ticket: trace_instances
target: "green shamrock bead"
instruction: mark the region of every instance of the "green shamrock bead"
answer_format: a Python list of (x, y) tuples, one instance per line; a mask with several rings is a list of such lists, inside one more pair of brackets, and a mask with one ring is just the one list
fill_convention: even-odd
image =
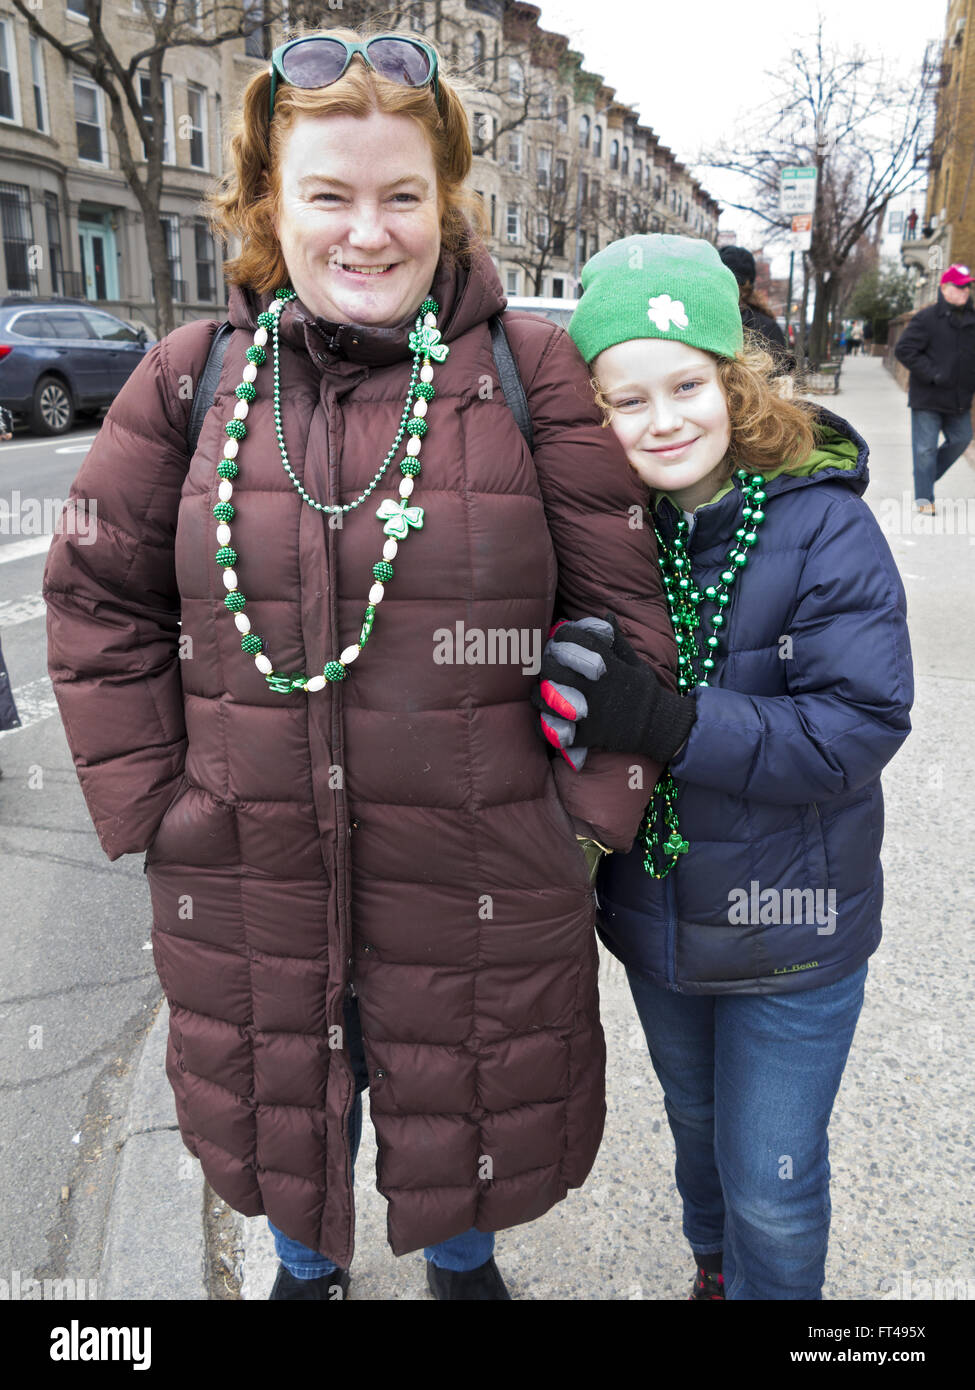
[(413, 436), (422, 437), (428, 432), (428, 426), (426, 420), (421, 417), (411, 417), (407, 423), (406, 428), (406, 432)]
[(753, 511), (751, 518), (751, 524), (754, 526), (760, 525), (765, 519), (765, 512), (760, 509)]
[(275, 293), (275, 298), (284, 302), (288, 302), (296, 298), (296, 292), (292, 289), (285, 287), (278, 289)]
[(767, 493), (763, 490), (752, 492), (751, 497), (752, 501), (761, 505), (767, 500)]
[(720, 578), (724, 584), (729, 585), (733, 583), (736, 576), (735, 570), (726, 570), (721, 573)]
[(715, 662), (712, 658), (708, 657), (702, 660), (702, 665), (703, 669), (710, 671), (715, 668)]
[(753, 510), (750, 506), (746, 505), (742, 510), (742, 515), (745, 520), (748, 520), (752, 515)]
[(224, 604), (230, 611), (235, 613), (243, 611), (245, 604), (245, 596), (243, 592), (239, 590), (233, 590), (227, 594), (224, 600)]
[(422, 398), (429, 402), (435, 397), (435, 389), (432, 383), (428, 382), (419, 382), (415, 388), (415, 393), (416, 397)]
[(264, 347), (255, 344), (250, 346), (246, 351), (245, 356), (248, 361), (262, 367), (267, 361), (267, 355)]
[(241, 641), (241, 648), (246, 654), (255, 656), (261, 653), (263, 645), (261, 638), (254, 633), (249, 633), (244, 635)]
[(382, 583), (386, 583), (392, 580), (394, 576), (394, 570), (392, 565), (384, 559), (373, 565), (372, 572), (376, 580)]
[(739, 552), (735, 555), (733, 563), (740, 568), (744, 567), (747, 563), (748, 559), (747, 553), (743, 552)]
[(225, 523), (229, 523), (233, 518), (235, 514), (235, 509), (231, 503), (227, 502), (219, 502), (213, 509), (213, 515), (218, 522)]
[(273, 671), (265, 675), (265, 679), (271, 690), (277, 693), (285, 695), (291, 693), (291, 677), (286, 673), (281, 673)]
[(231, 546), (222, 547), (216, 552), (215, 559), (217, 565), (224, 567), (232, 567), (238, 562), (238, 554)]
[(739, 468), (736, 472), (735, 476), (740, 480), (744, 481), (744, 480), (748, 479), (749, 475), (747, 470), (743, 468)]
[(706, 639), (708, 647), (715, 650), (719, 645), (719, 637), (712, 635)]
[(706, 587), (705, 592), (706, 598), (710, 601), (714, 601), (717, 595), (717, 590), (715, 586), (711, 585)]
[(346, 676), (346, 669), (341, 662), (335, 661), (331, 661), (326, 664), (323, 673), (328, 681), (333, 682), (344, 680)]
[(719, 612), (713, 616), (711, 620), (712, 626), (716, 629), (723, 627), (725, 623), (725, 618), (723, 614)]
[(723, 606), (727, 605), (730, 601), (730, 595), (726, 594), (718, 594), (717, 601), (719, 605)]
[(249, 382), (243, 382), (235, 388), (235, 394), (237, 398), (249, 402), (256, 400), (256, 390), (253, 384)]
[(431, 313), (435, 314), (439, 312), (439, 304), (433, 299), (428, 297), (419, 305), (418, 314), (421, 317), (427, 313)]
[(753, 474), (752, 481), (755, 486), (760, 487), (764, 484), (765, 480), (764, 476), (760, 474)]
[(227, 458), (223, 458), (219, 464), (217, 469), (217, 473), (220, 478), (229, 480), (233, 479), (238, 475), (239, 469), (237, 464), (234, 460)]
[(743, 538), (743, 542), (746, 546), (751, 547), (755, 545), (757, 541), (757, 534), (754, 532), (746, 532)]
[(267, 310), (260, 313), (257, 318), (258, 326), (269, 331), (273, 328), (276, 321), (277, 315)]
[(418, 459), (414, 456), (407, 455), (400, 465), (400, 472), (406, 476), (417, 477), (421, 471), (421, 465)]
[(227, 422), (225, 426), (225, 431), (228, 436), (241, 441), (246, 435), (246, 426), (242, 420), (235, 418)]

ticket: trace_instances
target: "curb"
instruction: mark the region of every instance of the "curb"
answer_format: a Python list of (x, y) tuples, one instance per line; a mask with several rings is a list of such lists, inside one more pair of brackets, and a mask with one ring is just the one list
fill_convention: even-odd
[(200, 1163), (186, 1150), (178, 1130), (172, 1092), (164, 1069), (169, 1015), (165, 999), (145, 1039), (138, 1062), (109, 1205), (106, 1235), (98, 1277), (100, 1298), (110, 1300), (192, 1301), (209, 1299), (204, 1222), (204, 1179)]

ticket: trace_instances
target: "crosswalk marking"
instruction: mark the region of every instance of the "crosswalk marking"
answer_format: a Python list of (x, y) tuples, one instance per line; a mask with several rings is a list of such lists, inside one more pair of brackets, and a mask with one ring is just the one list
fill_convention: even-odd
[[(43, 677), (13, 689), (13, 695), (18, 714), (21, 721), (21, 729), (46, 719), (57, 713), (57, 706), (52, 684), (49, 677)], [(0, 740), (20, 731), (17, 729), (0, 731)]]
[(12, 627), (44, 615), (46, 608), (44, 600), (40, 594), (27, 594), (18, 599), (0, 603), (0, 633)]
[(49, 534), (36, 537), (31, 539), (0, 546), (0, 564), (18, 560), (44, 553), (49, 549), (53, 536)]

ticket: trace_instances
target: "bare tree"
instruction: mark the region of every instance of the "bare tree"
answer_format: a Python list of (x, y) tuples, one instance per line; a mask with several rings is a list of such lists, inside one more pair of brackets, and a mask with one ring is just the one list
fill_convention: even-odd
[(741, 175), (752, 183), (751, 197), (738, 203), (725, 198), (726, 205), (754, 213), (771, 228), (788, 231), (791, 221), (779, 209), (781, 170), (793, 166), (815, 166), (817, 173), (817, 196), (810, 251), (803, 257), (815, 285), (815, 307), (809, 354), (817, 360), (826, 355), (828, 327), (837, 293), (843, 289), (842, 269), (858, 244), (884, 214), (890, 199), (922, 182), (926, 169), (926, 111), (923, 96), (930, 74), (908, 82), (889, 75), (880, 59), (866, 56), (859, 48), (846, 55), (825, 44), (821, 20), (816, 32), (779, 71), (770, 73), (770, 98), (757, 109), (753, 125), (733, 147), (723, 145), (700, 161)]
[[(31, 8), (30, 0), (11, 0), (35, 34), (70, 63), (84, 70), (105, 94), (109, 107), (109, 120), (117, 149), (121, 171), (141, 210), (153, 286), (157, 333), (161, 338), (174, 329), (173, 290), (168, 250), (159, 208), (163, 187), (163, 158), (165, 134), (163, 71), (169, 52), (180, 47), (210, 48), (245, 37), (281, 18), (286, 0), (141, 0), (148, 32), (143, 45), (126, 57), (103, 25), (104, 0), (87, 0), (88, 36), (81, 44), (66, 44), (40, 22), (41, 9)], [(134, 149), (129, 127), (133, 124), (145, 154)], [(148, 75), (148, 102), (143, 101), (140, 77)]]

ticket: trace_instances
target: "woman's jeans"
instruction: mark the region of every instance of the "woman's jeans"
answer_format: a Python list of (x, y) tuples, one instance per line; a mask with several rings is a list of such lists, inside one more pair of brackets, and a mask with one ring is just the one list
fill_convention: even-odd
[[(973, 436), (970, 411), (959, 414), (945, 414), (940, 412), (914, 409), (912, 413), (912, 444), (915, 500), (932, 502), (934, 498), (934, 484), (965, 451)], [(939, 448), (938, 441), (940, 432), (944, 434), (944, 441)]]
[[(467, 1271), (477, 1268), (491, 1258), (494, 1250), (494, 1235), (471, 1228), (467, 1232), (424, 1250), (425, 1257), (439, 1267), (453, 1271)], [(349, 1133), (353, 1166), (361, 1138), (362, 1120), (361, 1092), (368, 1087), (368, 1069), (365, 1060), (358, 1007), (354, 999), (346, 1002), (344, 1014), (351, 1061), (356, 1085), (356, 1097), (349, 1119)], [(293, 1276), (300, 1279), (316, 1279), (335, 1271), (336, 1265), (318, 1252), (288, 1237), (268, 1220), (268, 1225), (273, 1235), (278, 1258)]]
[(684, 1205), (683, 1231), (694, 1252), (703, 1255), (722, 1251), (727, 1300), (819, 1300), (822, 1295), (830, 1219), (827, 1127), (862, 1005), (867, 964), (845, 978), (824, 987), (776, 995), (681, 995), (657, 986), (636, 971), (627, 972), (676, 1144), (676, 1183)]

